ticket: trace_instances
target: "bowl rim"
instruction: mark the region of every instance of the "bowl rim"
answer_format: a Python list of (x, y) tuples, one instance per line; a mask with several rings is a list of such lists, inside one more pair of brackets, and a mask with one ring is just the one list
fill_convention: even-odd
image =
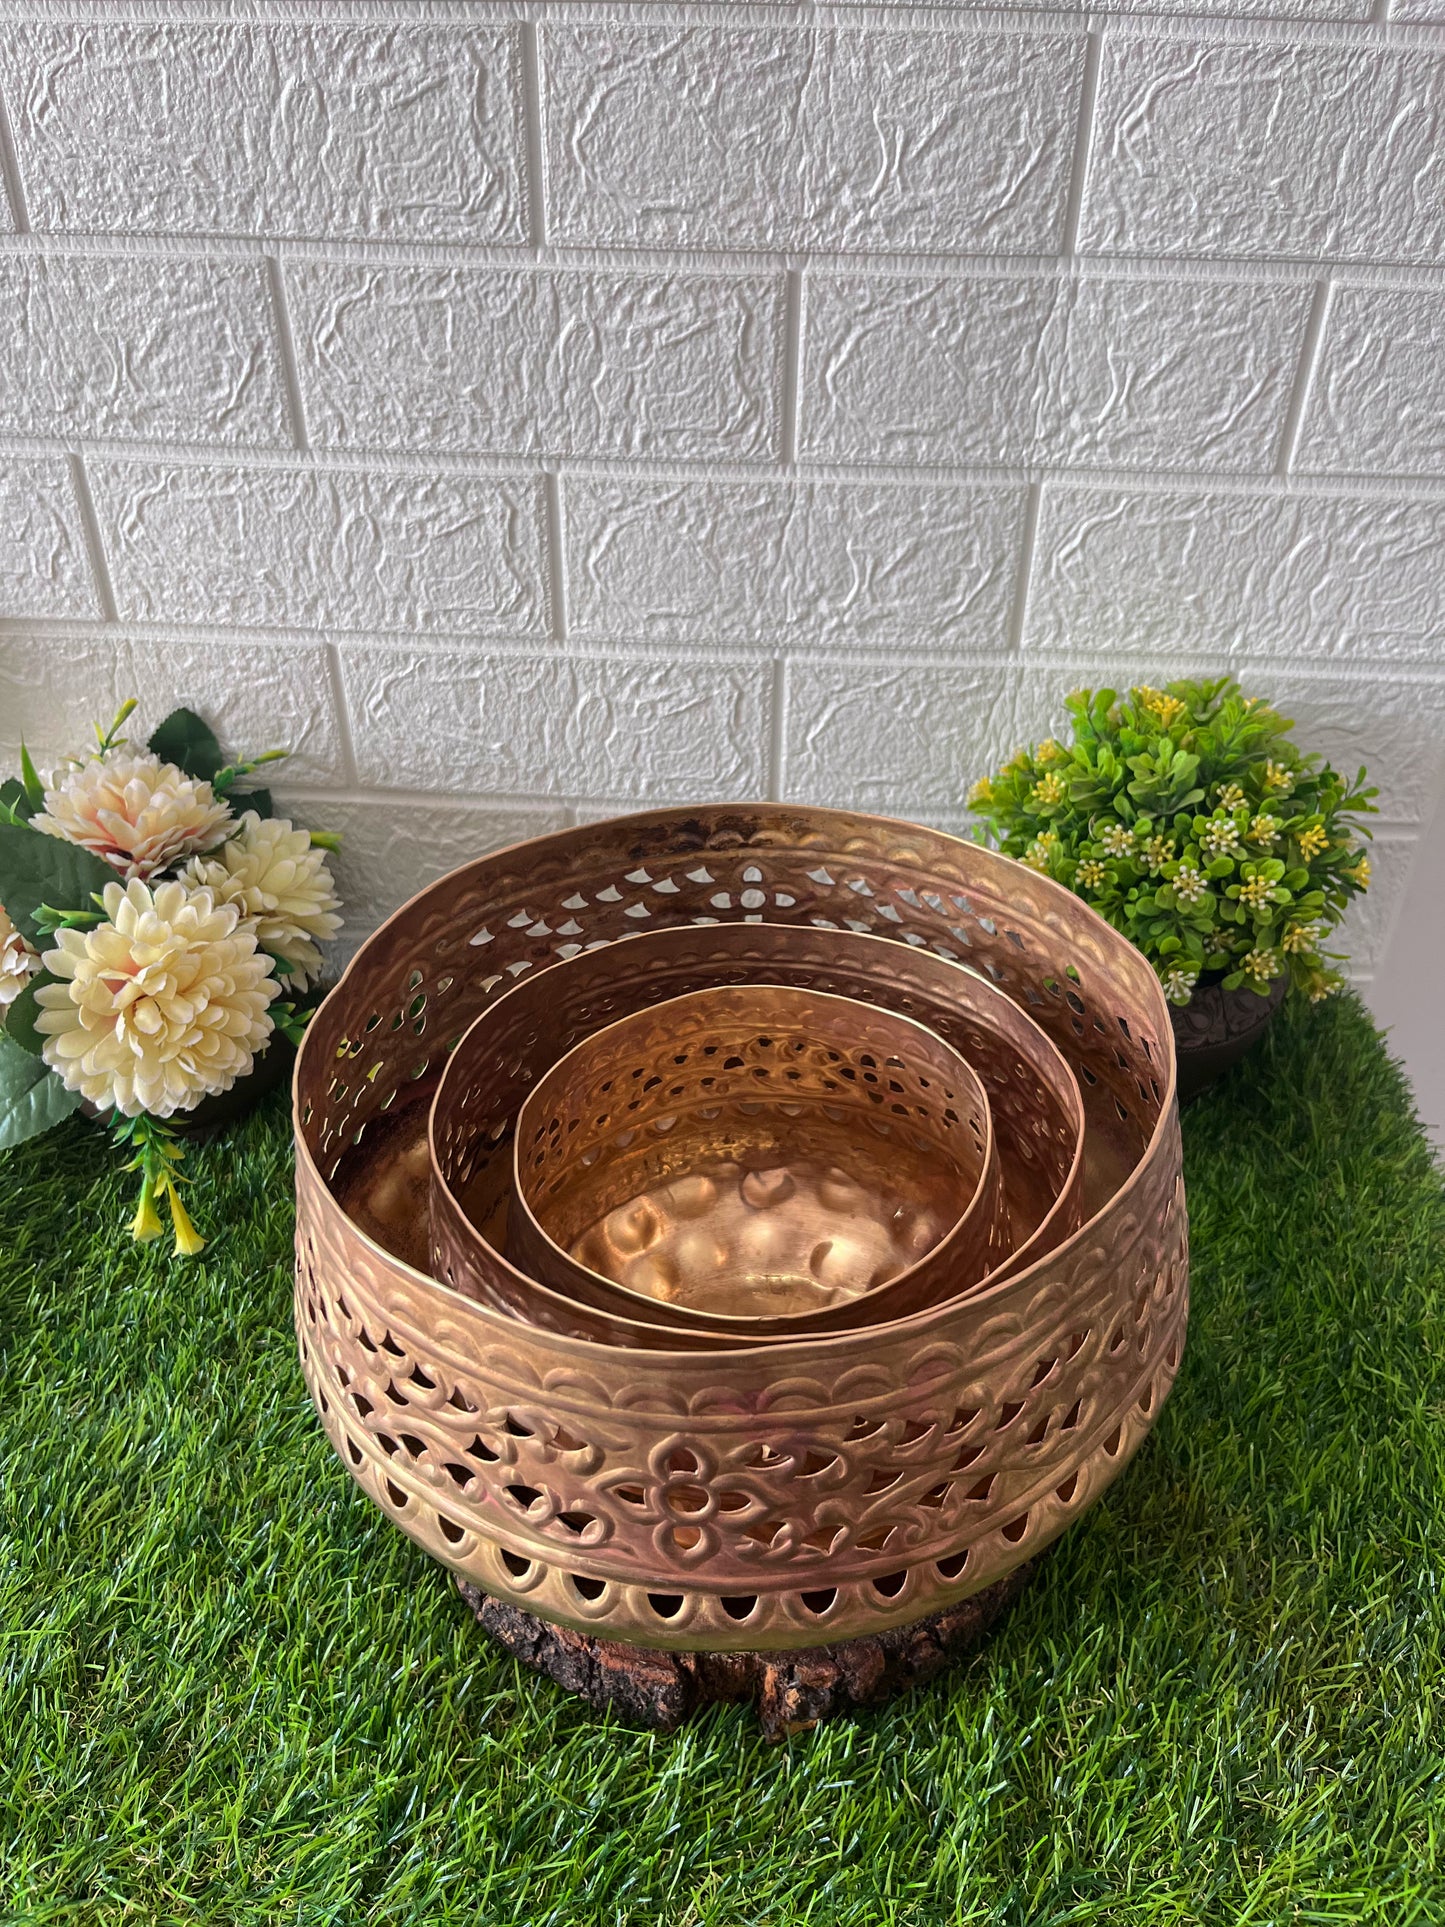
[[(1095, 927), (1111, 948), (1138, 956), (1140, 985), (1152, 1007), (1162, 1051), (1164, 1076), (1154, 1126), (1127, 1178), (1071, 1235), (1028, 1265), (948, 1305), (929, 1307), (893, 1324), (856, 1332), (826, 1333), (765, 1347), (770, 1365), (778, 1375), (817, 1366), (820, 1357), (846, 1351), (885, 1333), (926, 1332), (965, 1303), (972, 1314), (989, 1308), (1006, 1293), (1024, 1294), (1045, 1270), (1096, 1233), (1154, 1166), (1169, 1153), (1177, 1108), (1177, 1064), (1169, 1010), (1156, 974), (1141, 953), (1091, 906), (1055, 880), (1029, 870), (1030, 884), (1058, 903), (1061, 912)], [(413, 920), (420, 904), (467, 872), (579, 835), (575, 824), (491, 850), (422, 887), (386, 919), (357, 950), (307, 1026), (292, 1074), (292, 1117), (298, 1188), (303, 1187), (319, 1212), (379, 1262), (380, 1269), (415, 1290), (436, 1295), (452, 1314), (483, 1327), (500, 1339), (514, 1339), (519, 1331), (538, 1330), (470, 1297), (403, 1260), (362, 1228), (344, 1209), (310, 1149), (302, 1117), (302, 1081), (319, 1046), (320, 1016), (342, 996), (369, 949)], [(818, 829), (865, 828), (925, 836), (958, 849), (1004, 876), (1020, 866), (1016, 860), (956, 834), (907, 819), (809, 805), (731, 800), (644, 809), (601, 820), (616, 831), (660, 829), (692, 819), (742, 813), (784, 819), (791, 807)], [(559, 1357), (590, 1372), (610, 1370), (622, 1348), (566, 1333), (548, 1331), (536, 1337)], [(665, 1374), (678, 1368), (677, 1349), (625, 1348), (639, 1372)], [(730, 1360), (753, 1364), (761, 1347), (741, 1346), (706, 1353), (708, 1368), (724, 1375)], [(875, 932), (882, 943), (898, 941)]]
[[(537, 1079), (518, 1112), (513, 1143), (513, 1197), (526, 1216), (530, 1230), (560, 1256), (559, 1274), (574, 1267), (602, 1287), (616, 1290), (643, 1311), (656, 1301), (570, 1257), (548, 1234), (528, 1200), (520, 1172), (522, 1122), (533, 1105), (546, 1094), (549, 1080), (566, 1074), (569, 1061), (655, 1012), (739, 991), (770, 990), (807, 1003), (861, 1008), (873, 1017), (922, 1035), (932, 1046), (957, 1062), (959, 1082), (970, 1085), (985, 1126), (977, 1179), (960, 1210), (934, 1245), (920, 1258), (850, 1302), (857, 1306), (914, 1280), (923, 1267), (946, 1262), (950, 1248), (961, 1242), (965, 1232), (976, 1231), (994, 1190), (998, 1155), (992, 1105), (979, 1075), (964, 1054), (915, 1017), (838, 994), (757, 980), (741, 985), (720, 985), (683, 993), (615, 1019), (580, 1039)], [(768, 1330), (806, 1338), (815, 1330), (814, 1319), (834, 1313), (836, 1305), (795, 1314), (714, 1313), (685, 1307), (685, 1330), (696, 1320), (704, 1330)], [(435, 1154), (435, 1127), (447, 1078), (458, 1061), (468, 1032), (448, 1062), (429, 1109), (428, 1130), (432, 1181), (448, 1185)], [(490, 1012), (484, 1010), (474, 1022), (483, 1024)], [(884, 1324), (884, 1318), (861, 1323)], [(964, 1285), (954, 1296), (972, 1288)]]

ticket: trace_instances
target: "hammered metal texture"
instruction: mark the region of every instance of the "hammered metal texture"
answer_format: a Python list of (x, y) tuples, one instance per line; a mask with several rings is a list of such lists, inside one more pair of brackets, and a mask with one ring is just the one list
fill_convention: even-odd
[[(594, 1289), (588, 1273), (573, 1277), (570, 1298), (517, 1270), (505, 1259), (514, 1120), (533, 1085), (572, 1045), (620, 1016), (717, 984), (776, 983), (856, 999), (912, 1017), (953, 1045), (977, 1071), (987, 1093), (1000, 1148), (1011, 1251), (999, 1274), (1019, 1268), (1077, 1228), (1082, 1215), (1084, 1124), (1077, 1084), (1054, 1043), (992, 983), (924, 950), (904, 948), (883, 938), (804, 926), (710, 924), (659, 929), (571, 957), (507, 991), (472, 1025), (449, 1060), (430, 1118), (436, 1186), (431, 1197), (433, 1273), (472, 1297), (544, 1327), (608, 1343), (673, 1347), (680, 1342), (669, 1330), (617, 1314), (615, 1295)], [(422, 1208), (419, 1176), (398, 1198), (401, 1214)], [(740, 1330), (722, 1343), (747, 1344), (761, 1335)]]
[[(596, 1286), (614, 1285), (636, 1313), (666, 1313), (680, 1324), (710, 1323), (794, 1335), (879, 1322), (922, 1308), (982, 1279), (1007, 1252), (1007, 1221), (988, 1099), (973, 1068), (936, 1034), (911, 1020), (850, 999), (762, 983), (696, 991), (617, 1020), (579, 1043), (546, 1074), (523, 1106), (515, 1133), (511, 1256), (519, 1269), (568, 1293), (584, 1272)], [(445, 1076), (433, 1112), (447, 1100)]]
[[(1177, 1372), (1187, 1317), (1187, 1242), (1168, 1013), (1150, 966), (1075, 897), (1002, 857), (915, 826), (779, 805), (656, 812), (558, 834), (471, 864), (421, 894), (364, 947), (313, 1023), (297, 1064), (298, 1218), (297, 1321), (303, 1367), (322, 1422), (357, 1481), (407, 1533), (478, 1586), (552, 1620), (645, 1644), (722, 1650), (813, 1646), (909, 1622), (987, 1585), (1048, 1544), (1117, 1474), (1147, 1433)], [(372, 1127), (411, 1097), (428, 1098), (449, 1044), (516, 977), (649, 922), (764, 916), (878, 934), (975, 967), (1039, 1021), (1079, 1075), (1086, 1112), (1086, 1224), (1018, 1272), (947, 1304), (880, 1328), (736, 1351), (622, 1349), (527, 1326), (407, 1266), (348, 1218), (339, 1195)]]

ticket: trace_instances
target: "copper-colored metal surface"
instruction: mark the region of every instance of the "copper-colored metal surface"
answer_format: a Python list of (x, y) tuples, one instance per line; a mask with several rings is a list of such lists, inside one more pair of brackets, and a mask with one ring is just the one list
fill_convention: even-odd
[[(1062, 888), (993, 854), (921, 828), (835, 813), (761, 805), (658, 812), (561, 833), (467, 866), (420, 895), (365, 946), (313, 1022), (297, 1065), (298, 1217), (297, 1322), (303, 1365), (320, 1416), (354, 1478), (407, 1533), (481, 1588), (549, 1618), (651, 1645), (717, 1649), (806, 1647), (908, 1622), (993, 1582), (1050, 1541), (1114, 1478), (1148, 1432), (1178, 1368), (1187, 1314), (1187, 1246), (1168, 1013), (1150, 966), (1116, 933)], [(1086, 1224), (1020, 1270), (946, 1304), (878, 1328), (731, 1351), (626, 1349), (528, 1326), (421, 1273), (367, 1236), (340, 1201), (374, 1182), (363, 1156), (372, 1129), (433, 1088), (448, 1045), (515, 978), (648, 922), (756, 915), (779, 921), (855, 927), (969, 962), (1042, 1024), (1080, 1077), (1086, 1113)]]
[[(432, 1271), (468, 1296), (545, 1328), (606, 1343), (671, 1349), (688, 1343), (739, 1346), (774, 1336), (769, 1325), (680, 1339), (665, 1307), (630, 1317), (626, 1301), (590, 1273), (575, 1273), (568, 1294), (529, 1277), (501, 1256), (508, 1243), (513, 1124), (527, 1093), (571, 1046), (617, 1017), (716, 984), (779, 983), (859, 1000), (915, 1018), (957, 1048), (979, 1075), (986, 1089), (1000, 1146), (1010, 1253), (999, 1273), (1021, 1266), (1071, 1233), (1082, 1219), (1083, 1113), (1077, 1086), (1057, 1047), (991, 982), (928, 952), (853, 932), (747, 923), (678, 925), (584, 951), (537, 975), (525, 976), (468, 1029), (450, 1058), (430, 1116), (438, 1181), (430, 1201), (434, 1241)], [(419, 1249), (417, 1209), (426, 1210), (410, 1183), (402, 1186), (396, 1175), (425, 1163), (426, 1146), (418, 1143), (425, 1106), (405, 1114), (377, 1160), (375, 1186), (367, 1182), (364, 1162), (353, 1159), (345, 1206), (380, 1243)], [(813, 1328), (847, 1329), (848, 1312), (815, 1315)], [(419, 1120), (408, 1140), (406, 1115)]]
[(690, 1320), (753, 1321), (805, 1336), (818, 1314), (843, 1311), (850, 1325), (871, 1323), (940, 1299), (982, 1278), (1007, 1249), (1003, 1197), (988, 1101), (973, 1069), (935, 1034), (912, 1021), (845, 998), (770, 984), (696, 991), (618, 1020), (576, 1045), (542, 1079), (521, 1109), (514, 1145), (515, 1195), (509, 1253), (519, 1268), (566, 1291), (581, 1270), (639, 1300)]

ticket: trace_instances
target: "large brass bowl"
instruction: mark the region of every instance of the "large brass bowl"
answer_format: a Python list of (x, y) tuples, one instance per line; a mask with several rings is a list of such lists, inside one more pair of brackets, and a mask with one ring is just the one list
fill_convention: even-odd
[[(557, 834), (471, 863), (421, 894), (368, 942), (314, 1020), (297, 1062), (297, 1324), (304, 1370), (323, 1423), (352, 1475), (397, 1524), (460, 1575), (542, 1616), (617, 1638), (681, 1648), (807, 1647), (909, 1622), (987, 1585), (1045, 1546), (1119, 1474), (1151, 1427), (1178, 1369), (1187, 1318), (1187, 1242), (1168, 1013), (1151, 967), (1116, 933), (1064, 889), (993, 853), (911, 825), (768, 804), (652, 812)], [(1057, 1044), (1077, 1076), (1086, 1116), (1083, 1226), (1018, 1269), (951, 1302), (880, 1327), (736, 1350), (636, 1349), (545, 1330), (439, 1283), (374, 1234), (425, 1257), (425, 1112), (447, 1052), (487, 1003), (522, 976), (649, 924), (760, 918), (893, 938), (903, 967), (914, 949), (970, 965), (1027, 1011)], [(411, 1186), (421, 1198), (420, 1218), (375, 1203)]]

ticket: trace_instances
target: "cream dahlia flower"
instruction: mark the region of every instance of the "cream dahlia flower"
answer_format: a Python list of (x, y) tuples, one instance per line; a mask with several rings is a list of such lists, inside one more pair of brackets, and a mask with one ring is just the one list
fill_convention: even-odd
[(127, 1117), (146, 1112), (162, 1118), (192, 1108), (207, 1094), (223, 1091), (247, 1071), (274, 1028), (268, 1007), (275, 990), (270, 959), (259, 952), (254, 931), (242, 924), (235, 905), (216, 903), (210, 891), (168, 880), (152, 889), (138, 880), (107, 885), (102, 896), (107, 921), (87, 930), (62, 928), (42, 961), (59, 981), (38, 990), (44, 1059), (67, 1085), (100, 1107), (114, 1106)]
[(340, 929), (339, 904), (323, 850), (311, 847), (309, 835), (284, 819), (262, 819), (252, 810), (242, 815), (238, 833), (208, 857), (193, 859), (182, 874), (190, 884), (210, 888), (218, 901), (231, 903), (254, 925), (260, 946), (285, 964), (279, 974), (303, 987), (320, 972), (322, 957), (316, 941), (329, 939)]
[(15, 927), (4, 907), (0, 904), (0, 1012), (4, 1011), (20, 995), (32, 973), (39, 967), (39, 957)]
[(147, 879), (194, 852), (206, 850), (219, 840), (231, 820), (228, 804), (215, 797), (210, 783), (190, 777), (152, 753), (116, 748), (75, 767), (55, 772), (45, 793), (45, 810), (30, 818), (31, 828), (87, 848), (125, 877)]

